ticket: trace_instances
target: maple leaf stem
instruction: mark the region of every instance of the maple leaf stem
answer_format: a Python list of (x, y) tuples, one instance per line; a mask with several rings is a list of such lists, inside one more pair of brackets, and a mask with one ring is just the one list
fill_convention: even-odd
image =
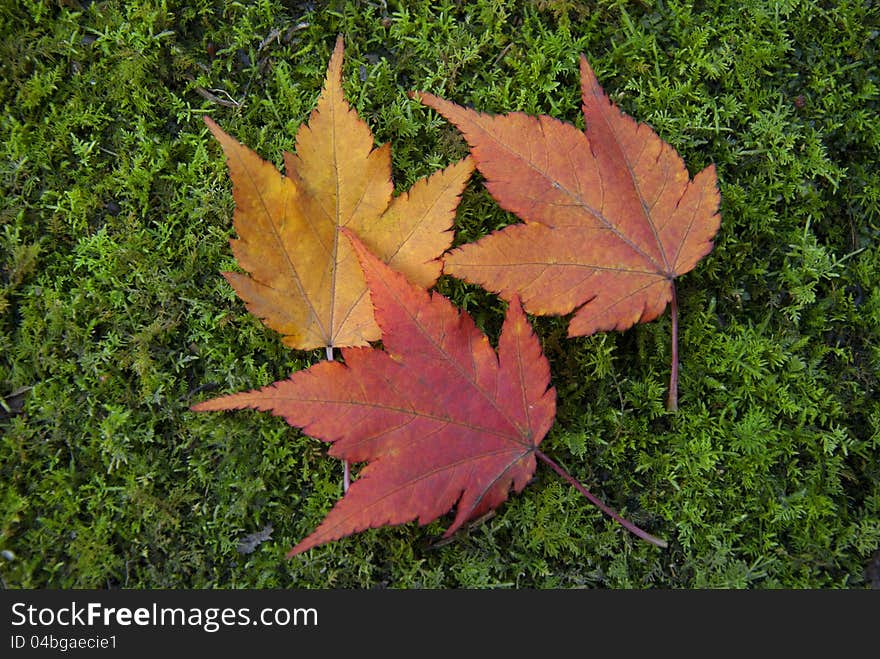
[(584, 486), (567, 472), (559, 465), (545, 454), (538, 450), (535, 450), (536, 457), (543, 461), (549, 466), (558, 474), (583, 494), (586, 498), (603, 512), (621, 525), (635, 535), (650, 543), (665, 549), (668, 545), (666, 541), (655, 537), (646, 532), (634, 524), (623, 518), (597, 498)]
[[(344, 492), (347, 492), (350, 486), (351, 477), (350, 476), (350, 465), (347, 460), (343, 460), (343, 466), (344, 470), (343, 477), (343, 488)], [(324, 347), (327, 361), (333, 361), (334, 357), (333, 346), (328, 345)]]
[(677, 297), (674, 282), (671, 282), (672, 295), (670, 311), (672, 324), (671, 351), (672, 361), (667, 406), (668, 411), (677, 411), (678, 407), (678, 396), (677, 392), (678, 386), (679, 365), (678, 344), (678, 312)]

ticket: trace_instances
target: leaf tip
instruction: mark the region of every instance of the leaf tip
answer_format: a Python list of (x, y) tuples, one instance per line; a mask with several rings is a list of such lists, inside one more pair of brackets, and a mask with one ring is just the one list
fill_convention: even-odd
[(224, 411), (229, 409), (219, 402), (223, 397), (205, 400), (194, 404), (189, 407), (190, 411), (196, 412), (215, 411)]
[(333, 51), (328, 65), (327, 74), (327, 80), (334, 80), (341, 84), (342, 72), (342, 63), (344, 55), (344, 39), (342, 34), (338, 34)]
[(407, 94), (419, 103), (436, 111), (440, 112), (436, 106), (437, 103), (443, 100), (428, 92), (422, 91), (412, 91)]
[(582, 51), (579, 55), (579, 59), (580, 65), (582, 71), (586, 69), (587, 70), (592, 71), (592, 68), (590, 66), (585, 54)]
[(350, 241), (357, 252), (359, 248), (364, 248), (362, 243), (353, 230), (346, 226), (340, 226), (339, 231)]
[(215, 138), (221, 141), (226, 134), (225, 133), (216, 121), (213, 120), (210, 116), (204, 115), (203, 120), (206, 125)]
[(221, 145), (224, 151), (228, 154), (228, 149), (238, 146), (243, 146), (240, 142), (231, 136), (222, 129), (219, 124), (210, 117), (206, 115), (202, 119), (214, 137)]
[(588, 85), (592, 89), (599, 87), (597, 78), (593, 69), (584, 53), (580, 53), (579, 59), (582, 88), (586, 89)]

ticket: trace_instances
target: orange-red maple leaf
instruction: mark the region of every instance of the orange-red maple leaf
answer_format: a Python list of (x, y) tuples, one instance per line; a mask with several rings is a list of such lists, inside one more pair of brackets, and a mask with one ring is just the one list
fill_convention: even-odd
[(205, 121), (226, 152), (236, 205), (234, 223), (239, 238), (230, 241), (238, 265), (249, 274), (223, 273), (251, 312), (283, 336), (284, 345), (299, 349), (367, 344), (380, 338), (361, 269), (347, 241), (339, 233), (344, 226), (354, 231), (377, 256), (421, 286), (431, 287), (441, 272), (440, 256), (452, 243), (451, 227), (462, 190), (474, 166), (468, 158), (416, 183), (409, 191), (393, 198), (390, 146), (375, 148), (372, 133), (344, 98), (341, 81), (343, 41), (339, 38), (329, 64), (324, 88), (307, 124), (298, 129), (295, 154), (284, 153), (285, 175), (229, 135), (207, 116)]
[(220, 397), (192, 406), (195, 411), (253, 409), (272, 412), (310, 435), (331, 443), (330, 453), (351, 462), (367, 462), (358, 477), (316, 530), (290, 550), (289, 556), (365, 529), (417, 520), (424, 525), (455, 507), (456, 515), (445, 536), (503, 503), (511, 490), (521, 491), (535, 470), (535, 458), (542, 460), (610, 517), (641, 538), (663, 548), (667, 545), (613, 512), (537, 447), (555, 420), (555, 389), (550, 386), (550, 367), (516, 297), (510, 303), (495, 352), (467, 314), (460, 314), (445, 297), (419, 288), (381, 262), (349, 230), (344, 230), (365, 272), (378, 322), (382, 330), (384, 349), (342, 348), (344, 363), (325, 361), (262, 389)]
[[(423, 92), (420, 100), (456, 125), (464, 136), (490, 193), (502, 207), (518, 215), (525, 224), (516, 224), (452, 251), (445, 258), (444, 272), (480, 285), (509, 299), (517, 295), (528, 312), (540, 315), (560, 315), (575, 312), (569, 323), (569, 336), (588, 335), (601, 330), (620, 330), (658, 317), (674, 297), (673, 279), (692, 269), (711, 249), (719, 224), (719, 197), (714, 166), (707, 167), (691, 180), (681, 157), (650, 128), (621, 112), (605, 95), (585, 57), (581, 56), (581, 85), (585, 131), (547, 116), (534, 117), (519, 112), (495, 117), (468, 109)], [(673, 337), (673, 379), (677, 371), (677, 341)], [(670, 408), (675, 408), (674, 386), (670, 386)], [(673, 307), (673, 333), (677, 332), (677, 315)]]
[(330, 454), (349, 461), (367, 463), (349, 489), (316, 530), (292, 549), (291, 555), (367, 528), (404, 523), (416, 519), (424, 525), (456, 506), (455, 519), (446, 534), (503, 503), (511, 489), (521, 491), (535, 470), (536, 449), (555, 419), (555, 391), (550, 385), (549, 365), (518, 301), (510, 303), (496, 352), (468, 315), (459, 313), (446, 298), (415, 286), (373, 256), (358, 240), (351, 241), (364, 268), (385, 349), (343, 348), (343, 362), (322, 362), (263, 389), (221, 397), (193, 406), (197, 411), (251, 408), (272, 412), (311, 436), (333, 443)]

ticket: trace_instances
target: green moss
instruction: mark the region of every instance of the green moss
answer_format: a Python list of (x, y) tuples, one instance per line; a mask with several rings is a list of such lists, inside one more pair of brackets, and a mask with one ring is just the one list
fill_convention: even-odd
[[(14, 557), (0, 559), (5, 587), (318, 587), (371, 588), (527, 587), (682, 588), (866, 587), (864, 568), (880, 544), (880, 403), (875, 398), (880, 361), (880, 177), (877, 170), (880, 7), (871, 2), (601, 2), (289, 3), (157, 2), (8, 3), (0, 12), (0, 186), (0, 546)], [(545, 113), (580, 124), (577, 57), (585, 52), (611, 99), (678, 149), (692, 172), (715, 162), (721, 187), (723, 223), (714, 252), (678, 282), (682, 322), (680, 412), (663, 409), (670, 361), (668, 317), (621, 332), (568, 340), (564, 318), (534, 318), (559, 394), (559, 415), (542, 448), (614, 509), (671, 543), (665, 552), (635, 539), (540, 465), (532, 483), (487, 519), (440, 543), (444, 522), (371, 530), (285, 561), (285, 550), (315, 527), (341, 492), (341, 467), (320, 444), (266, 414), (191, 414), (188, 405), (213, 394), (262, 386), (322, 357), (288, 350), (245, 310), (218, 272), (233, 268), (230, 187), (222, 155), (200, 121), (205, 113), (277, 165), (313, 107), (336, 35), (346, 36), (345, 91), (380, 143), (391, 142), (397, 189), (467, 153), (455, 129), (406, 94), (425, 89), (486, 111)], [(456, 242), (467, 242), (517, 220), (497, 207), (476, 176), (459, 207)], [(494, 338), (505, 306), (483, 290), (446, 277), (438, 287)], [(250, 553), (239, 553), (239, 540), (270, 525), (273, 533)]]

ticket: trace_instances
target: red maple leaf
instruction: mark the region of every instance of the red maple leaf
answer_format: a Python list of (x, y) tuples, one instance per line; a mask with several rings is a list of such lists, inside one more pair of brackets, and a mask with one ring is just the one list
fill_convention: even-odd
[(385, 349), (342, 348), (343, 362), (322, 362), (262, 389), (220, 397), (192, 406), (197, 411), (251, 408), (273, 413), (311, 436), (332, 443), (330, 454), (353, 463), (368, 463), (317, 529), (293, 548), (289, 556), (365, 529), (417, 520), (424, 525), (455, 508), (455, 518), (444, 535), (448, 537), (467, 522), (504, 503), (510, 491), (522, 491), (534, 472), (536, 457), (548, 463), (605, 511), (638, 535), (663, 547), (665, 543), (650, 536), (606, 508), (537, 448), (555, 417), (555, 391), (550, 385), (550, 369), (519, 302), (515, 298), (508, 307), (496, 353), (468, 315), (459, 312), (446, 298), (413, 285), (370, 253), (350, 231), (345, 229), (363, 268)]

